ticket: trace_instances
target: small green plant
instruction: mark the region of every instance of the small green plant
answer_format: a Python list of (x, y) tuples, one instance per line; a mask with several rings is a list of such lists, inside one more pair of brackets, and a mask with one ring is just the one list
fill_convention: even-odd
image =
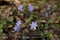
[(49, 31), (46, 35), (49, 39), (53, 36), (52, 35)]
[(1, 22), (0, 24), (0, 34), (3, 33), (3, 29), (1, 28), (3, 28), (3, 24)]
[(3, 29), (0, 29), (0, 34), (3, 33)]
[(57, 23), (56, 28), (60, 28), (60, 24), (58, 24)]
[(9, 21), (12, 25), (14, 22), (14, 20), (12, 16)]
[(46, 0), (41, 0), (42, 2), (46, 2)]
[(5, 25), (7, 21), (4, 19), (5, 20), (0, 20), (0, 33), (4, 32), (3, 31), (3, 28), (2, 30), (4, 23)]
[(60, 20), (60, 16), (58, 16), (59, 21)]
[(55, 22), (51, 19), (47, 22), (49, 23), (53, 23)]
[(4, 24), (6, 24), (6, 20), (0, 20), (0, 33), (4, 32), (3, 31), (3, 29), (2, 29)]
[(48, 24), (45, 24), (45, 27), (43, 28), (48, 29), (49, 25), (48, 27)]
[(57, 6), (55, 3), (54, 6), (53, 4), (51, 10), (52, 8), (52, 11), (56, 10)]
[(5, 20), (0, 20), (1, 25), (2, 24), (6, 24), (7, 21), (4, 19)]
[(38, 29), (40, 29), (41, 28), (41, 24), (39, 23), (38, 25)]
[(3, 24), (0, 23), (0, 29), (2, 29), (3, 25)]
[(60, 4), (57, 4), (58, 8), (60, 8)]
[(45, 35), (42, 31), (41, 33), (41, 37), (44, 38), (45, 36)]

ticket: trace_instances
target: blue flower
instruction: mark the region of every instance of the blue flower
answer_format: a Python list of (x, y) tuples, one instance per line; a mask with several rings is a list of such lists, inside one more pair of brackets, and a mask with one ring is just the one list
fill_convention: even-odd
[(28, 11), (33, 11), (34, 9), (34, 7), (32, 5), (28, 5)]
[(19, 26), (22, 24), (22, 21), (17, 21), (16, 25)]
[(32, 22), (30, 25), (30, 29), (36, 30), (37, 25), (38, 27), (37, 22)]
[(21, 5), (19, 5), (18, 8), (18, 10), (22, 11), (23, 10), (23, 6)]
[(45, 14), (47, 18), (49, 15), (48, 14), (50, 13), (46, 12)]
[(14, 28), (13, 28), (15, 32), (18, 32), (20, 30), (20, 26), (19, 28), (16, 24)]
[(17, 21), (17, 22), (14, 28), (12, 29), (16, 32), (17, 32), (21, 29), (20, 26), (22, 23), (22, 21)]

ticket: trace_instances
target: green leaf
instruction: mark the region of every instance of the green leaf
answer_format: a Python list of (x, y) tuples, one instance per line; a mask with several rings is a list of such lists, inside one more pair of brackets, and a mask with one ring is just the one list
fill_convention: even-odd
[(49, 23), (53, 23), (54, 22), (51, 18), (51, 20), (49, 20)]
[(0, 30), (3, 26), (3, 24), (0, 24)]
[(58, 16), (59, 21), (60, 20), (60, 16)]
[(52, 11), (56, 10), (57, 6), (55, 3), (53, 6), (52, 4)]
[(60, 28), (60, 24), (58, 24), (57, 23), (56, 28)]
[(48, 24), (45, 24), (45, 27), (43, 28), (48, 29)]
[(13, 16), (10, 20), (10, 22), (13, 22)]
[(3, 29), (0, 29), (0, 34), (3, 33)]
[(33, 12), (31, 15), (31, 17), (34, 17), (35, 16)]
[(46, 0), (42, 0), (42, 2), (46, 2)]
[(43, 32), (41, 32), (41, 37), (44, 38), (45, 37)]
[(60, 4), (58, 4), (58, 8), (60, 8)]
[(6, 24), (6, 20), (1, 20), (0, 23), (2, 24)]
[(53, 37), (52, 36), (52, 34), (48, 32), (46, 36), (49, 38)]
[(12, 25), (14, 23), (13, 20), (14, 20), (12, 16), (9, 21), (9, 23), (10, 21)]

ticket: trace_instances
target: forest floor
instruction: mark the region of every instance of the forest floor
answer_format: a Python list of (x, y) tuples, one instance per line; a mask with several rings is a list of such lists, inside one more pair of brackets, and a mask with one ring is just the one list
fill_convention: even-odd
[[(18, 0), (20, 1), (12, 0), (7, 1), (9, 0), (7, 0), (3, 1), (5, 0), (1, 1), (0, 2), (0, 40), (60, 40), (60, 0)], [(23, 21), (22, 25), (20, 26), (21, 30), (18, 32), (14, 32), (13, 28), (15, 25), (15, 23), (19, 20)], [(36, 30), (33, 30), (32, 28), (32, 31), (29, 27), (29, 25), (33, 20), (36, 21), (38, 26)], [(34, 10), (31, 11), (31, 9), (29, 12), (27, 8), (30, 3), (33, 7), (34, 5)], [(24, 7), (22, 11), (22, 9), (20, 10), (18, 10), (18, 6), (21, 5)], [(50, 4), (51, 6), (52, 7), (49, 6)], [(47, 15), (46, 13), (47, 11)]]

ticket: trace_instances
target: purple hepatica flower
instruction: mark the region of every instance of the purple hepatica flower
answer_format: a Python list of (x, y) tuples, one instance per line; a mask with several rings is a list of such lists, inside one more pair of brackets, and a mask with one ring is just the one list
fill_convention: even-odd
[(49, 13), (47, 11), (45, 14), (47, 18)]
[(19, 28), (16, 24), (14, 28), (13, 28), (15, 32), (18, 32), (20, 30), (20, 26)]
[(33, 11), (34, 9), (34, 7), (32, 5), (28, 5), (28, 11)]
[(19, 26), (22, 24), (22, 21), (17, 21), (16, 25)]
[(19, 5), (18, 8), (18, 10), (22, 11), (23, 10), (23, 6), (21, 5)]
[(36, 30), (37, 25), (38, 27), (37, 22), (32, 22), (30, 25), (30, 29)]
[(22, 21), (17, 21), (17, 22), (14, 28), (12, 29), (16, 32), (18, 32), (20, 30), (20, 26), (22, 23)]

